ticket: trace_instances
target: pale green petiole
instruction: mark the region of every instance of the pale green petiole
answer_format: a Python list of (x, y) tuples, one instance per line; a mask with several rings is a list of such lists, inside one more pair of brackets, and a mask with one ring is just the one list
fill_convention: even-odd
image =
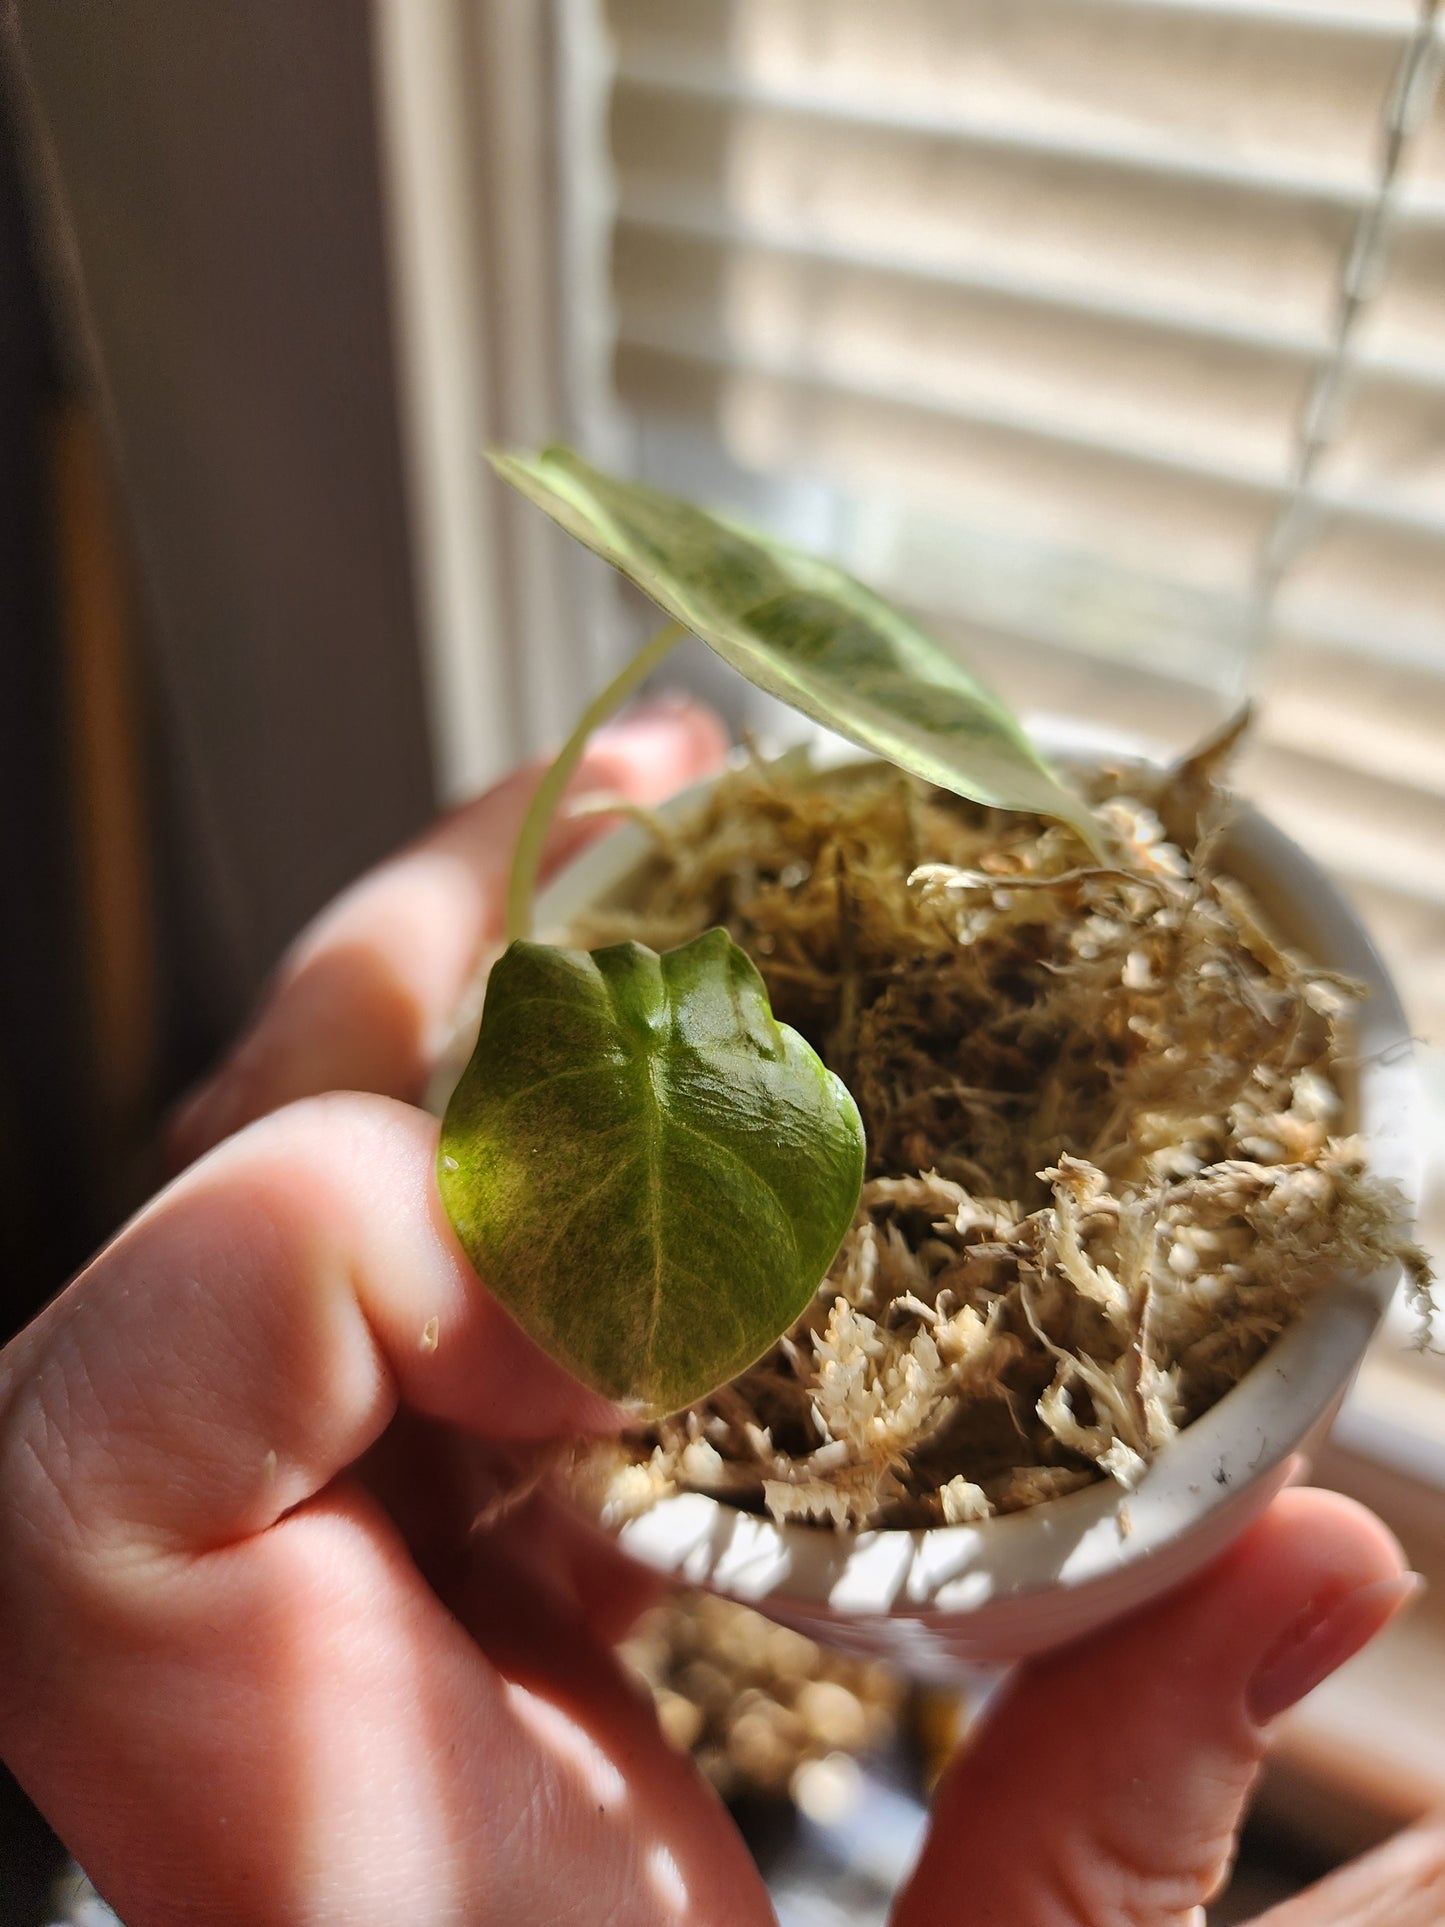
[(682, 625), (672, 621), (659, 631), (588, 706), (573, 732), (544, 775), (535, 792), (515, 846), (508, 887), (505, 934), (508, 944), (532, 935), (532, 907), (544, 847), (551, 823), (569, 782), (583, 756), (590, 736), (623, 704), (688, 633)]

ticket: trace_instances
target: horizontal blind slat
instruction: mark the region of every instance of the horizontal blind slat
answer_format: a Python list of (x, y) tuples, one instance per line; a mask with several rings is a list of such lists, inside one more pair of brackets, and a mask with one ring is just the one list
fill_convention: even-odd
[[(1112, 449), (1213, 469), (1246, 484), (1285, 486), (1297, 420), (1320, 361), (1230, 339), (1181, 335), (1128, 315), (1064, 310), (1017, 295), (908, 281), (862, 269), (798, 259), (790, 253), (642, 235), (621, 228), (614, 258), (624, 341), (639, 347), (830, 385), (1029, 429), (1093, 440)], [(1419, 384), (1369, 366), (1355, 383), (1351, 420), (1319, 472), (1324, 497), (1341, 511), (1438, 533), (1445, 524), (1445, 385)]]
[(1275, 497), (1270, 487), (1224, 482), (1214, 471), (1105, 460), (1102, 449), (1067, 439), (1026, 436), (982, 419), (787, 379), (695, 354), (665, 353), (624, 340), (615, 371), (621, 396), (639, 415), (701, 424), (740, 468), (778, 476), (799, 470), (850, 491), (888, 493), (905, 503), (947, 502), (959, 521), (1042, 545), (1091, 550), (1121, 568), (1146, 568), (1162, 554), (1172, 554), (1181, 582), (1241, 581), (1272, 520)]
[(625, 343), (924, 405), (967, 416), (1104, 440), (1209, 467), (1256, 477), (1266, 486), (1285, 470), (1295, 422), (1315, 363), (1230, 343), (1184, 339), (1120, 317), (1065, 314), (1034, 302), (952, 288), (904, 283), (866, 271), (821, 267), (781, 255), (640, 239), (623, 232), (614, 257)]
[[(1283, 463), (1203, 452), (1163, 432), (1153, 444), (1106, 427), (986, 401), (924, 390), (899, 369), (843, 378), (805, 359), (760, 352), (715, 334), (708, 338), (686, 327), (650, 328), (623, 315), (619, 327), (619, 381), (637, 406), (654, 406), (653, 397), (685, 394), (691, 367), (693, 401), (682, 406), (699, 408), (718, 421), (725, 410), (733, 424), (723, 432), (736, 453), (767, 468), (792, 457), (866, 476), (888, 474), (897, 485), (927, 489), (928, 448), (939, 449), (946, 429), (1056, 448), (1065, 456), (1085, 457), (1252, 499), (1245, 511), (1256, 532), (1270, 505), (1284, 500), (1288, 480)], [(1434, 541), (1445, 540), (1445, 497), (1436, 502), (1433, 492), (1361, 490), (1323, 480), (1318, 489), (1320, 503), (1333, 519)], [(839, 410), (839, 426), (869, 418), (879, 431), (875, 460), (865, 439), (831, 430), (824, 406), (830, 400)], [(907, 451), (912, 437), (918, 441), (919, 473), (911, 471)]]
[(1401, 784), (1390, 784), (1344, 768), (1328, 755), (1315, 755), (1262, 742), (1241, 764), (1241, 787), (1271, 813), (1282, 827), (1318, 855), (1336, 875), (1439, 907), (1445, 903), (1445, 801)]
[[(979, 0), (949, 11), (926, 0), (891, 0), (887, 11), (852, 0), (833, 0), (827, 9), (770, 0), (730, 6), (615, 8), (622, 77), (637, 87), (880, 127), (948, 141), (1037, 145), (1097, 164), (1219, 179), (1253, 191), (1361, 201), (1374, 182), (1374, 116), (1408, 35), (1408, 22), (1367, 41), (1317, 25), (1201, 10), (1196, 14), (1058, 0)], [(1438, 205), (1439, 172), (1429, 156), (1416, 188), (1423, 213)]]
[(1421, 668), (1384, 662), (1362, 650), (1338, 650), (1282, 641), (1272, 652), (1261, 692), (1260, 735), (1274, 746), (1323, 757), (1354, 774), (1437, 799), (1445, 799), (1445, 677)]
[(1334, 34), (1351, 39), (1384, 39), (1398, 46), (1410, 33), (1417, 17), (1416, 0), (1100, 0), (1121, 13), (1135, 12), (1195, 16), (1217, 22), (1221, 18)]
[[(871, 129), (804, 125), (787, 116), (649, 95), (638, 100), (624, 87), (613, 99), (613, 142), (622, 196), (662, 192), (723, 199), (737, 220), (814, 235), (823, 244), (904, 250), (915, 258), (1069, 282), (1104, 298), (1142, 300), (1244, 325), (1304, 327), (1322, 336), (1330, 326), (1340, 262), (1355, 230), (1357, 209), (1302, 204), (1288, 196), (1264, 200), (1215, 183), (1182, 183), (1145, 172), (1123, 174), (1078, 165), (1066, 156), (1010, 152), (982, 155)], [(1428, 287), (1445, 280), (1445, 232), (1408, 236), (1410, 280)]]
[[(649, 183), (624, 188), (617, 209), (617, 233), (622, 247), (636, 236), (712, 248), (727, 254), (774, 254), (787, 261), (840, 271), (866, 271), (886, 280), (944, 288), (1097, 321), (1114, 321), (1191, 341), (1256, 351), (1315, 365), (1329, 350), (1328, 330), (1269, 306), (1247, 319), (1202, 309), (1179, 297), (1171, 301), (1141, 295), (1127, 278), (1115, 285), (1082, 283), (1057, 272), (1053, 276), (1003, 268), (993, 263), (888, 245), (874, 236), (819, 234), (815, 229), (764, 219), (743, 220), (717, 201)], [(1412, 351), (1398, 347), (1376, 327), (1358, 359), (1373, 379), (1445, 391), (1445, 343), (1427, 334)], [(628, 299), (628, 263), (624, 257), (617, 262), (621, 297)]]
[[(1100, 134), (1067, 136), (1046, 128), (1001, 120), (968, 119), (958, 113), (890, 110), (863, 96), (852, 98), (766, 86), (678, 62), (633, 59), (619, 69), (619, 82), (679, 104), (754, 111), (782, 119), (844, 127), (852, 137), (868, 133), (998, 152), (1178, 184), (1192, 185), (1355, 214), (1368, 204), (1372, 189), (1366, 173), (1328, 175), (1291, 167), (1189, 152)], [(1402, 203), (1401, 220), (1433, 227), (1445, 223), (1445, 195), (1422, 183)]]

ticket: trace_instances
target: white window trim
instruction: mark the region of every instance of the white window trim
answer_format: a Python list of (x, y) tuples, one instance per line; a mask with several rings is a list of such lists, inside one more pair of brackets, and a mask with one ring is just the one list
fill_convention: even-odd
[(579, 691), (600, 683), (614, 654), (615, 600), (610, 577), (496, 484), (484, 463), (488, 445), (570, 439), (605, 460), (621, 460), (621, 417), (610, 405), (611, 328), (606, 253), (612, 211), (605, 154), (606, 50), (595, 9), (582, 0), (488, 0), (373, 0), (374, 39), (392, 255), (395, 316), (425, 667), (440, 793), (447, 802), (469, 794), (564, 736), (575, 719)]

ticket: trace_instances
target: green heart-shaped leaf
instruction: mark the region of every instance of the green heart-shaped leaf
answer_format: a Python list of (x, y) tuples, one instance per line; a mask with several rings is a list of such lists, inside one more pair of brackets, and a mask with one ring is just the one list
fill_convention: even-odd
[(445, 1114), (438, 1177), (449, 1217), (486, 1286), (543, 1348), (604, 1395), (654, 1416), (688, 1405), (754, 1362), (801, 1313), (828, 1269), (857, 1207), (864, 1162), (864, 1132), (852, 1097), (800, 1036), (774, 1019), (758, 971), (724, 931), (717, 928), (662, 956), (631, 942), (588, 953), (517, 941), (491, 972), (477, 1047)]
[(936, 785), (987, 804), (1040, 813), (1067, 822), (1100, 854), (1100, 828), (1085, 803), (1064, 785), (1033, 747), (1006, 705), (913, 623), (842, 570), (647, 487), (606, 476), (564, 447), (533, 454), (495, 453), (490, 458), (498, 473), (575, 537), (610, 563), (756, 685), (820, 722)]

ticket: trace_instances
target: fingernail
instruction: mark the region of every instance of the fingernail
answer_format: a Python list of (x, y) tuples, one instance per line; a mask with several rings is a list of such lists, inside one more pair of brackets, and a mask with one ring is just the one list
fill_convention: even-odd
[(633, 731), (643, 731), (661, 724), (669, 724), (698, 707), (684, 691), (672, 690), (650, 694), (634, 703), (600, 729), (593, 740), (624, 738)]
[(638, 699), (624, 714), (631, 717), (665, 717), (696, 709), (698, 701), (688, 689), (678, 686), (657, 688)]
[(1420, 1575), (1409, 1572), (1357, 1589), (1306, 1610), (1268, 1652), (1251, 1679), (1246, 1696), (1247, 1713), (1256, 1725), (1265, 1726), (1296, 1704), (1376, 1635), (1425, 1585)]

